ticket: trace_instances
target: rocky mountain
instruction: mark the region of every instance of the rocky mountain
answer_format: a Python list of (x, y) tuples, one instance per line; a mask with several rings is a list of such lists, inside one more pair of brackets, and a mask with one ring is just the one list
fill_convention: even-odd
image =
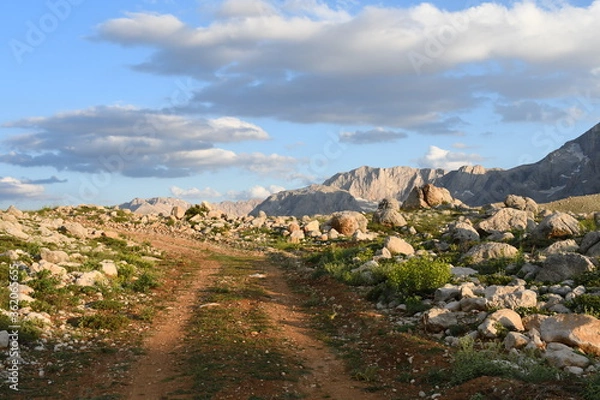
[(486, 171), (465, 167), (458, 170), (449, 172), (437, 180), (434, 184), (447, 188), (457, 198), (470, 205), (482, 205), (488, 203), (501, 201), (509, 194), (515, 194), (530, 197), (539, 202), (548, 202), (568, 197), (600, 193), (600, 123), (579, 137), (565, 144), (536, 163), (520, 166), (507, 170), (490, 170)]
[(322, 185), (312, 185), (305, 188), (294, 190), (289, 190), (283, 191), (273, 194), (255, 208), (250, 214), (256, 216), (261, 211), (273, 216), (296, 216), (300, 217), (304, 215), (329, 214), (339, 211), (362, 211), (363, 208), (357, 199), (349, 192), (335, 187)]
[(379, 168), (361, 167), (351, 171), (337, 174), (325, 181), (324, 185), (330, 186), (346, 190), (355, 196), (374, 201), (387, 197), (393, 197), (401, 201), (405, 200), (413, 187), (431, 183), (449, 190), (453, 197), (473, 206), (502, 201), (509, 193), (530, 197), (539, 202), (547, 202), (569, 197), (596, 193), (600, 193), (600, 123), (578, 138), (570, 141), (538, 162), (506, 170), (496, 169), (486, 169), (481, 166), (465, 166), (457, 170), (447, 172), (440, 169), (421, 169), (405, 167)]
[(188, 202), (180, 199), (168, 197), (157, 197), (148, 199), (135, 198), (129, 202), (117, 206), (121, 209), (128, 209), (137, 214), (145, 215), (156, 214), (170, 215), (172, 208), (178, 206), (187, 209), (192, 205)]
[(408, 167), (376, 168), (365, 166), (344, 173), (339, 173), (326, 180), (323, 185), (335, 187), (341, 189), (346, 190), (354, 196), (360, 198), (376, 202), (384, 198), (395, 198), (399, 200), (404, 200), (415, 186), (421, 186), (435, 181), (446, 173), (443, 169), (421, 169)]
[(250, 200), (236, 201), (225, 201), (217, 203), (211, 203), (212, 207), (217, 209), (222, 210), (225, 214), (233, 216), (241, 216), (248, 215), (255, 207), (261, 203), (265, 199), (248, 199)]
[[(135, 198), (129, 202), (119, 205), (119, 209), (128, 209), (137, 214), (146, 215), (153, 214), (157, 215), (161, 214), (166, 215), (170, 215), (172, 208), (178, 206), (187, 209), (193, 205), (185, 200), (169, 197), (156, 197), (147, 199)], [(252, 199), (240, 201), (225, 201), (217, 203), (208, 203), (213, 209), (217, 209), (222, 211), (226, 214), (233, 216), (240, 216), (247, 215), (264, 199)]]

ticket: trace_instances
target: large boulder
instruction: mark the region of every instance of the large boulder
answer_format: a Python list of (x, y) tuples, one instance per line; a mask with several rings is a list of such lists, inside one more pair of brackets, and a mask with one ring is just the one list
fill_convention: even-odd
[(580, 228), (578, 220), (568, 214), (560, 212), (556, 212), (546, 217), (536, 228), (532, 233), (532, 236), (539, 239), (560, 238), (564, 238), (578, 235), (580, 232)]
[(483, 337), (491, 338), (495, 338), (499, 336), (499, 325), (510, 331), (523, 331), (524, 327), (520, 315), (511, 309), (501, 309), (489, 315), (483, 323), (479, 325), (478, 330)]
[(453, 312), (447, 309), (441, 308), (433, 308), (424, 313), (423, 318), (423, 322), (425, 329), (431, 332), (440, 332), (458, 324), (458, 313)]
[(488, 308), (505, 308), (510, 309), (535, 307), (537, 304), (537, 293), (522, 286), (501, 286), (493, 285), (487, 287), (485, 290), (485, 298), (487, 301)]
[(528, 197), (521, 196), (510, 194), (505, 198), (504, 203), (506, 207), (512, 208), (529, 212), (534, 214), (537, 214), (539, 208), (537, 203), (532, 199)]
[(482, 221), (478, 224), (478, 228), (486, 233), (499, 232), (506, 232), (515, 230), (522, 231), (529, 231), (535, 229), (535, 222), (530, 217), (528, 212), (511, 208), (503, 208), (494, 213), (494, 215), (487, 219)]
[(82, 273), (76, 278), (75, 283), (76, 286), (93, 286), (96, 284), (105, 282), (106, 278), (104, 274), (96, 270), (91, 271)]
[(552, 342), (547, 345), (546, 351), (542, 354), (543, 358), (547, 360), (549, 364), (557, 368), (563, 368), (571, 366), (575, 366), (581, 368), (585, 368), (590, 365), (591, 362), (588, 357), (581, 354), (576, 353), (572, 348), (561, 343)]
[(541, 255), (546, 256), (553, 254), (572, 252), (575, 252), (579, 250), (579, 247), (574, 239), (568, 239), (566, 240), (557, 241), (541, 251)]
[(403, 203), (402, 208), (406, 210), (411, 210), (436, 207), (445, 204), (451, 204), (455, 201), (447, 189), (434, 186), (433, 184), (428, 184), (421, 187), (416, 187), (409, 193), (408, 197)]
[(181, 206), (174, 206), (171, 211), (170, 215), (174, 217), (175, 219), (180, 220), (184, 218), (186, 212), (186, 208), (185, 208)]
[(368, 222), (365, 216), (359, 212), (349, 211), (344, 211), (333, 214), (331, 219), (329, 225), (338, 232), (344, 235), (349, 236), (353, 235), (358, 229), (363, 233), (367, 231), (367, 226)]
[(373, 222), (380, 224), (384, 226), (393, 227), (402, 227), (407, 225), (407, 221), (405, 219), (398, 211), (399, 207), (399, 202), (395, 199), (383, 199), (379, 204), (378, 208), (373, 215)]
[(447, 234), (452, 242), (455, 243), (474, 242), (480, 240), (480, 235), (470, 222), (466, 221), (460, 221), (449, 225)]
[(58, 264), (63, 262), (67, 262), (69, 259), (69, 255), (65, 252), (61, 250), (57, 250), (53, 251), (43, 247), (40, 251), (40, 257), (41, 259), (50, 263)]
[(467, 260), (475, 264), (481, 263), (490, 259), (507, 258), (511, 258), (517, 256), (520, 250), (506, 243), (488, 242), (473, 246), (463, 257), (463, 260)]
[(594, 232), (590, 232), (585, 235), (581, 243), (580, 248), (581, 253), (585, 254), (591, 257), (600, 257), (600, 231), (596, 231)]
[(88, 237), (88, 230), (84, 226), (79, 223), (75, 222), (66, 222), (59, 228), (59, 232), (68, 235), (81, 239)]
[(0, 233), (4, 233), (10, 236), (12, 236), (22, 240), (28, 240), (30, 237), (24, 230), (23, 226), (17, 222), (8, 221), (4, 220), (0, 220)]
[(584, 352), (600, 356), (600, 320), (592, 316), (584, 314), (560, 314), (558, 315), (549, 317), (543, 320), (540, 327), (541, 338), (546, 342), (558, 342), (581, 349)]
[(386, 238), (384, 243), (384, 247), (388, 249), (392, 255), (398, 254), (407, 255), (411, 255), (415, 253), (414, 247), (404, 240), (395, 236), (391, 236)]
[(558, 253), (549, 255), (544, 262), (542, 267), (536, 276), (536, 280), (544, 282), (560, 282), (564, 280), (571, 279), (586, 272), (592, 271), (596, 268), (589, 258), (583, 255), (576, 253)]

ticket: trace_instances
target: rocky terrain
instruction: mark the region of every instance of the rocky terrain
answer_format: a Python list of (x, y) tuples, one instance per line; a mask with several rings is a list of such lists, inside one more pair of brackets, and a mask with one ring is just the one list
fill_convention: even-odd
[[(456, 360), (442, 371), (466, 374), (462, 379), (440, 378), (439, 388), (420, 389), (424, 398), (450, 398), (454, 387), (486, 375), (518, 380), (538, 379), (567, 387), (575, 379), (581, 390), (567, 393), (574, 398), (592, 399), (600, 393), (598, 374), (600, 350), (600, 274), (600, 208), (595, 197), (569, 199), (572, 204), (587, 205), (583, 212), (556, 209), (556, 204), (538, 205), (533, 199), (509, 194), (502, 202), (474, 208), (452, 198), (447, 190), (430, 185), (414, 189), (402, 207), (394, 197), (382, 200), (374, 212), (345, 211), (321, 215), (275, 216), (260, 210), (256, 215), (235, 216), (206, 203), (187, 207), (184, 203), (158, 213), (141, 213), (115, 207), (83, 206), (24, 212), (12, 207), (0, 214), (0, 269), (7, 282), (0, 293), (3, 308), (0, 324), (0, 347), (11, 349), (10, 325), (18, 320), (21, 327), (20, 343), (22, 368), (34, 369), (39, 378), (58, 373), (69, 367), (59, 360), (52, 361), (52, 355), (121, 345), (119, 332), (135, 329), (152, 329), (152, 325), (141, 326), (155, 313), (157, 288), (164, 284), (165, 275), (159, 268), (165, 255), (155, 247), (165, 243), (134, 242), (122, 235), (180, 238), (197, 243), (215, 243), (226, 248), (259, 251), (288, 266), (288, 273), (308, 288), (325, 275), (371, 304), (371, 311), (387, 324), (377, 329), (410, 333), (444, 345), (447, 353), (439, 363)], [(377, 363), (378, 378), (368, 376), (370, 371), (362, 370), (358, 379), (389, 381), (401, 379), (393, 367), (384, 370)], [(482, 354), (481, 365), (473, 362), (473, 370), (462, 371), (461, 356), (479, 360), (477, 354)], [(323, 302), (330, 318), (342, 313), (343, 304)], [(10, 377), (11, 357), (5, 352), (3, 376)], [(369, 348), (383, 350), (383, 344), (374, 341)], [(381, 398), (394, 398), (391, 391), (384, 390)], [(18, 308), (11, 310), (11, 299), (18, 299)]]
[[(289, 190), (270, 197), (254, 210), (254, 214), (261, 210), (267, 211), (271, 215), (299, 215), (295, 209), (316, 210), (311, 214), (343, 211), (344, 207), (336, 206), (334, 199), (328, 199), (329, 193), (334, 193), (338, 197), (344, 196), (346, 203), (350, 202), (350, 196), (367, 203), (360, 204), (365, 211), (372, 211), (369, 202), (377, 202), (384, 198), (393, 198), (401, 202), (405, 201), (413, 188), (431, 184), (446, 188), (453, 197), (471, 206), (478, 206), (501, 201), (509, 194), (516, 194), (532, 198), (536, 201), (545, 203), (573, 196), (578, 196), (600, 192), (600, 125), (596, 125), (578, 138), (568, 142), (536, 163), (516, 167), (508, 170), (494, 169), (486, 169), (481, 166), (465, 166), (453, 171), (426, 168), (422, 169), (406, 167), (374, 168), (365, 166), (346, 172), (336, 174), (321, 184), (297, 190)], [(345, 191), (338, 192), (329, 188)]]

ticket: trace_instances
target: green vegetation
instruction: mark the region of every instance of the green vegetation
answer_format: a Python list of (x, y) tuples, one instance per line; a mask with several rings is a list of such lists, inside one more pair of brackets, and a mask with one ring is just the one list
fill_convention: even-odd
[(600, 317), (600, 296), (591, 294), (583, 294), (574, 298), (570, 301), (565, 304), (571, 310), (576, 313), (582, 313), (590, 315), (596, 317)]
[(449, 282), (451, 277), (450, 266), (446, 263), (438, 259), (434, 259), (427, 257), (414, 257), (402, 262), (384, 263), (383, 271), (388, 283), (400, 293), (404, 296), (410, 296), (421, 293), (429, 293)]
[(76, 326), (95, 330), (105, 329), (111, 331), (115, 331), (120, 330), (127, 326), (130, 320), (125, 316), (121, 314), (107, 313), (97, 313), (99, 314), (88, 315), (75, 319), (71, 322)]
[(527, 356), (518, 356), (504, 353), (498, 344), (490, 343), (481, 349), (475, 349), (474, 342), (470, 337), (464, 337), (461, 341), (461, 347), (457, 353), (448, 377), (450, 384), (457, 385), (481, 376), (495, 376), (518, 380), (530, 383), (536, 383), (551, 382), (564, 379), (566, 375), (560, 370), (549, 366), (541, 359), (531, 354)]

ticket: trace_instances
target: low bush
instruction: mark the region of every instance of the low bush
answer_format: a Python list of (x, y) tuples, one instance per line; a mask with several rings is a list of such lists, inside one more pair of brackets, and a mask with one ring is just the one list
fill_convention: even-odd
[(576, 313), (583, 313), (591, 315), (596, 317), (600, 317), (600, 296), (591, 294), (583, 294), (565, 303), (566, 306)]
[(119, 314), (98, 313), (93, 315), (84, 316), (80, 318), (76, 321), (78, 327), (92, 329), (96, 330), (103, 329), (114, 331), (118, 330), (126, 326), (129, 320), (126, 316)]
[(414, 257), (402, 262), (394, 262), (385, 264), (383, 271), (389, 284), (401, 294), (405, 296), (410, 296), (422, 293), (429, 293), (449, 282), (451, 277), (450, 265), (438, 259), (434, 259), (427, 257)]

